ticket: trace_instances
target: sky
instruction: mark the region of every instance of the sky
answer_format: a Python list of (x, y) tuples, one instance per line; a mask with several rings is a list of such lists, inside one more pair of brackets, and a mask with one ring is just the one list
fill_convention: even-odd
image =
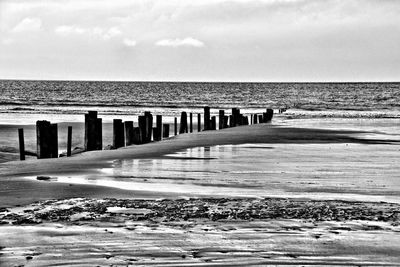
[(400, 81), (400, 0), (129, 0), (0, 0), (0, 79), (110, 80), (147, 81), (228, 81), (263, 82)]

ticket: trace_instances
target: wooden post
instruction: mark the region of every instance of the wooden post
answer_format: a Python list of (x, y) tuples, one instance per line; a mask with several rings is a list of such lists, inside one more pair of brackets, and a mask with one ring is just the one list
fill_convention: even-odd
[(223, 128), (228, 128), (229, 126), (229, 116), (225, 115), (223, 119)]
[(40, 159), (45, 158), (49, 158), (51, 157), (50, 146), (49, 146), (51, 138), (50, 137), (50, 122), (48, 121), (37, 121), (36, 124), (37, 144), (37, 158)]
[(197, 129), (199, 133), (201, 130), (201, 115), (199, 112), (197, 115), (197, 124), (198, 122)]
[(153, 133), (153, 141), (160, 141), (161, 139), (159, 140), (158, 136), (159, 136), (158, 128), (157, 127), (153, 127), (152, 131)]
[(180, 134), (187, 133), (188, 130), (187, 125), (187, 114), (186, 112), (182, 112), (181, 115), (180, 127), (179, 132)]
[(114, 119), (113, 122), (113, 147), (116, 149), (124, 146), (125, 142), (124, 129), (124, 124), (123, 124), (121, 119)]
[(211, 119), (211, 123), (210, 130), (216, 130), (216, 116), (212, 116)]
[(206, 106), (205, 108), (204, 106), (204, 130), (207, 131), (205, 130), (210, 130), (210, 107)]
[(239, 121), (238, 114), (239, 113), (241, 112), (237, 110), (239, 109), (238, 108), (232, 108), (232, 126), (230, 127), (236, 127), (238, 124), (238, 119)]
[(273, 117), (273, 113), (274, 113), (273, 109), (267, 109), (266, 116), (266, 121), (264, 122), (271, 122)]
[[(100, 143), (99, 139), (102, 139), (101, 134), (98, 132), (102, 130), (101, 129), (97, 129), (99, 125), (99, 123), (97, 120), (97, 111), (89, 111), (88, 114), (85, 114), (85, 127), (84, 146), (86, 151), (90, 151), (99, 149), (99, 143)], [(100, 124), (101, 126), (101, 121)]]
[(137, 145), (142, 143), (141, 132), (141, 131), (139, 127), (134, 127), (133, 132), (133, 144), (137, 144)]
[(138, 118), (139, 130), (139, 134), (134, 135), (137, 137), (138, 137), (138, 144), (142, 144), (145, 143), (145, 138), (147, 129), (146, 126), (146, 117), (144, 116), (139, 116)]
[(249, 125), (249, 117), (248, 116), (244, 116), (244, 125)]
[[(154, 135), (153, 134), (153, 139), (156, 141), (161, 141), (162, 139), (162, 133), (163, 129), (162, 124), (162, 115), (156, 115), (156, 128), (157, 133)], [(155, 137), (157, 138), (154, 138)]]
[(219, 128), (220, 130), (224, 128), (224, 114), (225, 116), (224, 110), (219, 110)]
[(145, 141), (146, 143), (151, 142), (152, 133), (153, 125), (153, 118), (152, 114), (148, 111), (145, 112), (146, 124), (146, 132)]
[(174, 134), (176, 137), (177, 133), (177, 117), (174, 117)]
[(253, 114), (250, 114), (250, 119), (249, 124), (251, 125), (253, 122)]
[(263, 115), (258, 115), (258, 121), (259, 123), (263, 123)]
[(193, 113), (190, 113), (189, 116), (189, 121), (190, 133), (193, 133)]
[(169, 133), (170, 125), (168, 124), (163, 124), (163, 138), (167, 138), (169, 137)]
[(20, 128), (18, 129), (19, 141), (19, 146), (20, 156), (20, 160), (25, 160), (25, 154), (24, 137), (24, 132), (22, 128)]
[(67, 157), (70, 157), (72, 154), (72, 126), (68, 126), (67, 137)]
[(58, 158), (58, 128), (57, 124), (50, 124), (50, 130), (49, 128), (50, 134), (50, 140), (49, 138), (50, 144), (50, 148), (51, 158)]
[(234, 120), (233, 115), (229, 115), (229, 127), (234, 127)]
[(134, 129), (133, 125), (133, 121), (126, 121), (124, 122), (125, 134), (125, 145), (128, 146), (132, 145), (134, 142), (134, 136), (133, 129)]
[(101, 150), (103, 149), (102, 132), (102, 120), (101, 118), (97, 118), (95, 122), (95, 150)]

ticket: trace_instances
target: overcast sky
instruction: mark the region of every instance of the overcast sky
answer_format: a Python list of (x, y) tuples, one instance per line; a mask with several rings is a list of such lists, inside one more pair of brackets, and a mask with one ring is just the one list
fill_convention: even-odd
[(0, 78), (25, 79), (133, 80), (180, 81), (400, 81), (400, 0), (130, 0), (0, 0)]

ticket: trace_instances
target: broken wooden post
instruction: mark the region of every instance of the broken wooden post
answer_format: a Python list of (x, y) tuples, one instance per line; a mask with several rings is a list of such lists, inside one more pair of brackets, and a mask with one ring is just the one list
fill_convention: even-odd
[(168, 124), (163, 124), (163, 138), (167, 138), (169, 137), (169, 133), (170, 125)]
[(190, 133), (193, 133), (193, 113), (190, 113), (189, 116), (189, 123)]
[(24, 132), (22, 128), (20, 128), (18, 129), (19, 141), (19, 146), (20, 156), (20, 160), (25, 160), (25, 154), (24, 137)]
[(187, 114), (186, 112), (182, 112), (181, 114), (180, 127), (179, 132), (180, 134), (187, 133), (188, 129), (187, 124)]
[(225, 111), (223, 110), (219, 110), (219, 128), (220, 130), (224, 128), (224, 121)]
[(201, 115), (199, 112), (197, 115), (197, 124), (198, 122), (197, 127), (197, 131), (200, 132), (201, 130)]
[(124, 122), (125, 134), (125, 145), (128, 146), (134, 144), (134, 134), (133, 129), (134, 131), (133, 122), (134, 121), (126, 121)]
[(174, 134), (176, 137), (177, 133), (177, 117), (174, 117)]
[(72, 154), (72, 126), (68, 126), (67, 135), (67, 157), (70, 157)]
[(216, 130), (216, 116), (212, 116), (211, 119), (210, 131), (211, 130)]
[(125, 143), (124, 128), (124, 124), (123, 124), (121, 119), (114, 119), (113, 122), (113, 147), (116, 149), (122, 147), (124, 147)]
[(146, 126), (146, 117), (144, 116), (139, 116), (138, 119), (138, 125), (139, 125), (138, 129), (139, 133), (138, 134), (135, 132), (136, 133), (135, 137), (138, 138), (138, 144), (142, 144), (145, 143), (145, 138), (147, 129)]
[(206, 106), (205, 108), (204, 106), (204, 130), (207, 131), (205, 130), (210, 130), (210, 107)]

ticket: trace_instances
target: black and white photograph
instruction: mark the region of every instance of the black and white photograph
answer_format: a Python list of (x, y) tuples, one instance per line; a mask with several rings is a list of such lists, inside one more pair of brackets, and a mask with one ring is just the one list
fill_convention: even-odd
[(0, 0), (0, 267), (116, 266), (400, 266), (400, 1), (394, 0)]

